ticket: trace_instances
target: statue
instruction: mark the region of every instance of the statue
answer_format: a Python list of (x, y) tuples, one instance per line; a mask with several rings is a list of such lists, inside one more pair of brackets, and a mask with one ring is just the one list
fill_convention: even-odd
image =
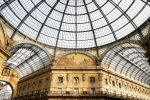
[(67, 73), (66, 78), (68, 82), (69, 80), (69, 73)]
[(99, 73), (98, 77), (100, 82), (101, 80), (102, 82), (103, 73)]
[(7, 36), (6, 42), (7, 40), (7, 46), (6, 50), (9, 51), (11, 47), (12, 47), (15, 42), (8, 37)]
[(82, 80), (85, 81), (85, 74), (83, 72), (82, 76)]

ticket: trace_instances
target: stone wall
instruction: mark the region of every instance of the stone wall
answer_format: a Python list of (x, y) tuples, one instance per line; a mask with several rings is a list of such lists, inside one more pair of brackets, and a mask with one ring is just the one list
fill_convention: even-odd
[(9, 41), (5, 33), (4, 32), (2, 27), (0, 23), (0, 80), (3, 81), (7, 82), (8, 83), (12, 86), (13, 90), (13, 95), (15, 96), (17, 88), (17, 83), (19, 79), (18, 78), (17, 73), (12, 69), (8, 68), (7, 69), (5, 65), (7, 60), (10, 56), (9, 51), (8, 53), (8, 49), (10, 45), (7, 45), (10, 43), (10, 39)]
[(95, 98), (102, 98), (100, 97), (106, 98), (110, 98), (131, 99), (131, 100), (136, 99), (150, 99), (149, 95), (150, 93), (150, 88), (142, 85), (141, 83), (138, 83), (134, 81), (120, 76), (114, 73), (107, 70), (105, 65), (101, 66), (66, 66), (62, 65), (64, 66), (52, 66), (42, 70), (42, 72), (38, 71), (38, 75), (31, 74), (30, 77), (26, 76), (26, 78), (21, 80), (18, 85), (17, 95), (16, 99), (19, 98), (29, 99), (46, 98), (52, 100), (50, 99), (65, 98), (72, 98), (72, 97), (80, 99), (82, 98), (87, 99), (91, 97)]

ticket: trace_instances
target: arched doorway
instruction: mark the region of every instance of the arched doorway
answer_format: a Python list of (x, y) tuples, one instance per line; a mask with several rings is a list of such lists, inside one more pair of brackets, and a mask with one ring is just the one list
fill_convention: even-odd
[(4, 81), (0, 81), (0, 100), (11, 100), (13, 96), (13, 89), (11, 85), (12, 84), (8, 84), (10, 83)]

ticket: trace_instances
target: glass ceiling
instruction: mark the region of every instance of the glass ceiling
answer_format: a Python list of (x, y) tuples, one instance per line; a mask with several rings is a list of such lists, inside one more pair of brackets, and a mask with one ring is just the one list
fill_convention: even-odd
[(17, 45), (11, 48), (10, 52), (12, 55), (7, 61), (6, 66), (13, 68), (19, 75), (21, 77), (25, 76), (37, 70), (47, 66), (47, 65), (51, 64), (51, 62), (49, 56), (44, 52), (46, 51), (44, 51), (38, 47), (31, 44), (21, 44)]
[(104, 64), (108, 66), (108, 69), (127, 78), (134, 79), (132, 80), (140, 81), (142, 83), (149, 85), (150, 83), (150, 66), (148, 62), (148, 57), (147, 59), (144, 55), (146, 51), (141, 47), (137, 45), (133, 44), (125, 43), (127, 44), (123, 44), (115, 47), (109, 51), (103, 59), (102, 62), (102, 64)]
[(75, 49), (98, 47), (110, 43), (114, 42), (128, 35), (135, 30), (147, 20), (150, 16), (150, 3), (145, 0), (0, 0), (0, 12), (2, 17), (16, 29), (14, 33), (15, 35), (17, 30), (24, 35), (34, 40), (51, 46), (63, 48), (77, 48)]

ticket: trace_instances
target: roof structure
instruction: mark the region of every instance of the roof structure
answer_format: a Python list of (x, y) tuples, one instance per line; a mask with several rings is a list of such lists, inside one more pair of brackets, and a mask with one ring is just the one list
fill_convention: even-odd
[(141, 25), (150, 17), (150, 3), (146, 0), (0, 0), (0, 13), (3, 18), (15, 28), (15, 31), (12, 36), (13, 37), (16, 33), (18, 31), (24, 35), (34, 40), (50, 46), (62, 48), (80, 49), (85, 48), (92, 48), (97, 47), (111, 43), (121, 39), (137, 29)]
[(133, 80), (135, 80), (148, 85), (150, 84), (150, 66), (148, 62), (148, 57), (147, 59), (144, 55), (146, 51), (141, 47), (139, 45), (128, 43), (124, 43), (126, 44), (119, 45), (110, 50), (105, 56), (102, 61), (102, 64), (104, 64), (109, 67), (108, 68), (109, 70), (127, 78), (129, 78)]
[(32, 44), (29, 44), (24, 43), (16, 45), (11, 48), (10, 52), (12, 55), (8, 60), (6, 66), (7, 66), (14, 69), (19, 75), (21, 77), (25, 76), (33, 72), (45, 67), (50, 64), (52, 63), (49, 57), (46, 53), (45, 51), (38, 47)]

